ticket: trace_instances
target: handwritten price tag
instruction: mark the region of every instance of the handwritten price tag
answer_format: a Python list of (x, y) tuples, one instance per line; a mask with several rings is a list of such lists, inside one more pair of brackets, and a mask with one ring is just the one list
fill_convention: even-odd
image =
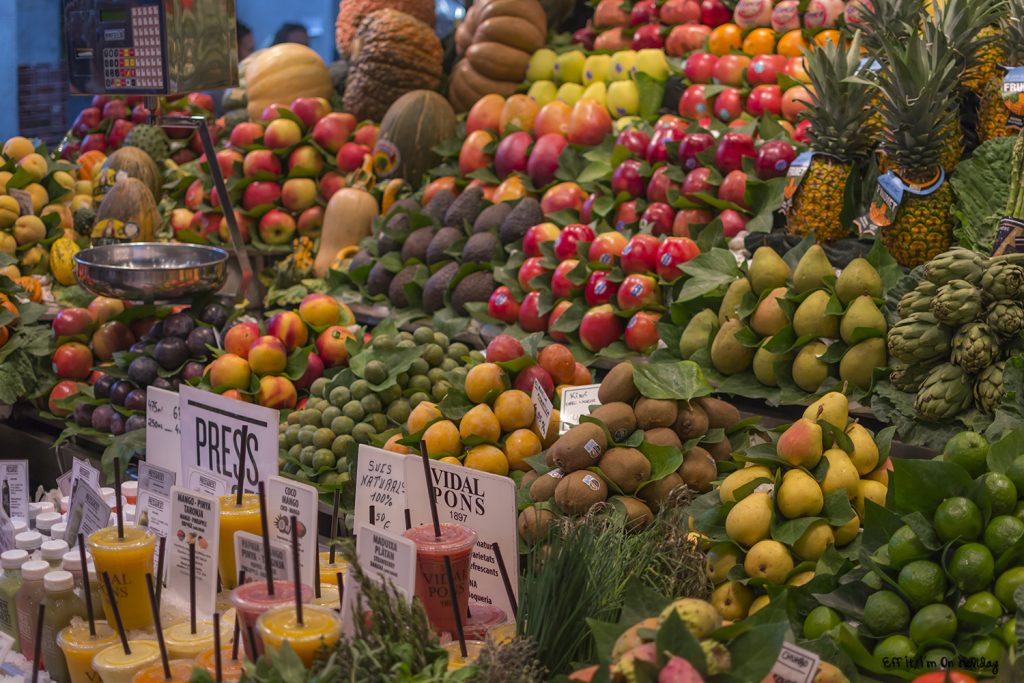
[(541, 434), (547, 435), (553, 410), (553, 404), (540, 384), (538, 380), (534, 379), (533, 389), (531, 394), (531, 398), (535, 408), (535, 417), (539, 430)]
[(817, 673), (820, 663), (820, 657), (816, 654), (785, 641), (771, 673), (776, 683), (811, 683)]

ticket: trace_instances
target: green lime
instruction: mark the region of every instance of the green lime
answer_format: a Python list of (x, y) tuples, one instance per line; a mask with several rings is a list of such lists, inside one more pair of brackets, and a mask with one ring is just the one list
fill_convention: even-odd
[(310, 395), (321, 398), (325, 395), (326, 388), (330, 381), (328, 378), (320, 377), (314, 380), (310, 386)]
[(439, 367), (435, 367), (430, 369), (427, 374), (428, 379), (433, 383), (440, 382), (445, 376), (445, 371)]
[(447, 372), (451, 371), (455, 371), (461, 368), (464, 372), (468, 372), (464, 366), (460, 365), (461, 361), (457, 361), (450, 357), (446, 358), (440, 365), (441, 369)]
[(805, 619), (803, 626), (803, 634), (805, 639), (812, 640), (820, 637), (833, 628), (842, 622), (841, 616), (833, 609), (824, 605), (820, 605), (812, 610)]
[(394, 349), (395, 345), (397, 342), (393, 336), (387, 335), (374, 336), (371, 343), (374, 350), (389, 350)]
[(896, 569), (900, 569), (911, 561), (923, 559), (927, 559), (931, 553), (924, 545), (910, 526), (904, 525), (894, 532), (888, 543), (889, 565)]
[(398, 425), (404, 425), (407, 421), (411, 412), (409, 402), (403, 399), (399, 399), (389, 405), (386, 413), (388, 418)]
[(999, 638), (992, 636), (983, 636), (973, 640), (965, 652), (962, 648), (960, 654), (961, 664), (965, 669), (979, 673), (983, 673), (991, 675), (995, 673), (1005, 652), (1006, 648)]
[(366, 412), (360, 401), (355, 399), (348, 402), (342, 409), (344, 416), (348, 417), (355, 422), (358, 422), (365, 418)]
[(917, 668), (935, 672), (942, 671), (947, 671), (957, 666), (958, 662), (955, 653), (949, 650), (941, 648), (933, 648), (923, 653), (919, 662)]
[(326, 471), (317, 476), (317, 483), (324, 486), (329, 486), (338, 484), (341, 476), (336, 472)]
[(1020, 519), (1024, 520), (1024, 500), (1018, 502), (1012, 514), (1016, 517)]
[(408, 371), (409, 375), (412, 376), (427, 375), (430, 369), (430, 364), (423, 358), (416, 358), (411, 364)]
[(287, 438), (286, 434), (282, 433), (279, 433), (278, 438), (279, 440), (278, 445), (280, 450), (286, 450), (290, 447)]
[(300, 453), (299, 460), (303, 466), (310, 467), (316, 450), (312, 445), (302, 447)]
[(380, 398), (374, 394), (370, 394), (362, 398), (360, 402), (366, 414), (371, 414), (381, 412), (383, 408)]
[(881, 579), (877, 573), (873, 571), (868, 571), (865, 575), (862, 580), (865, 585), (875, 590), (881, 590), (882, 586)]
[[(942, 601), (946, 588), (946, 580), (942, 567), (933, 562), (925, 560), (915, 560), (902, 568), (898, 577), (898, 584), (901, 590), (911, 602), (912, 606), (919, 607), (930, 603)], [(915, 638), (915, 642), (921, 642)]]
[(402, 397), (402, 387), (397, 384), (392, 384), (385, 389), (384, 389), (377, 393), (381, 401), (384, 405), (388, 405), (398, 400)]
[(1009, 515), (1002, 515), (992, 519), (986, 528), (984, 534), (984, 540), (985, 544), (996, 558), (1015, 544), (1024, 534), (1024, 521), (1017, 517)]
[(434, 343), (441, 347), (443, 352), (447, 352), (449, 345), (450, 341), (447, 335), (441, 332), (435, 332), (434, 337)]
[(1007, 475), (1014, 484), (1018, 491), (1024, 490), (1024, 455), (1018, 455), (1010, 465), (1006, 473)]
[(425, 401), (430, 403), (431, 398), (428, 394), (421, 391), (416, 391), (410, 396), (409, 401), (411, 408), (415, 408), (420, 403)]
[(874, 659), (881, 664), (885, 670), (902, 670), (910, 668), (912, 664), (911, 660), (917, 649), (915, 643), (905, 635), (898, 634), (889, 636), (877, 644), (873, 652)]
[(445, 359), (445, 353), (441, 346), (432, 343), (426, 346), (423, 352), (423, 359), (426, 360), (431, 367), (440, 366)]
[(476, 363), (482, 363), (486, 360), (482, 351), (476, 350), (472, 350), (469, 354), (470, 360)]
[(344, 386), (339, 386), (332, 389), (329, 395), (329, 401), (331, 405), (338, 407), (344, 406), (352, 397), (350, 389)]
[(321, 416), (319, 412), (311, 409), (303, 410), (300, 419), (300, 423), (304, 426), (319, 426)]
[(995, 595), (986, 591), (971, 594), (966, 598), (963, 607), (964, 610), (975, 613), (998, 618), (1002, 615), (1003, 611), (1002, 607)]
[(286, 419), (287, 424), (291, 425), (300, 423), (301, 411), (291, 411), (287, 416)]
[(289, 448), (298, 443), (298, 437), (300, 430), (300, 426), (296, 424), (289, 424), (285, 432), (286, 441)]
[(325, 427), (329, 427), (332, 421), (341, 415), (341, 408), (330, 405), (321, 412), (321, 425)]
[(388, 421), (387, 416), (382, 413), (375, 413), (364, 420), (373, 427), (376, 434), (387, 430), (388, 426)]
[(909, 637), (916, 643), (924, 643), (931, 640), (938, 640), (951, 641), (955, 636), (957, 628), (957, 621), (954, 611), (947, 605), (938, 603), (925, 606), (916, 613), (911, 620), (909, 628)]
[(312, 461), (311, 466), (314, 471), (318, 471), (327, 468), (334, 469), (336, 462), (336, 458), (332, 451), (322, 447), (315, 452)]
[(360, 379), (354, 381), (350, 386), (351, 393), (354, 400), (359, 400), (368, 395), (370, 392), (369, 384), (366, 380)]
[(935, 513), (933, 521), (937, 533), (942, 540), (947, 542), (957, 539), (964, 541), (972, 541), (978, 539), (982, 532), (982, 516), (979, 507), (970, 499), (962, 497), (955, 497), (947, 499), (940, 503)]
[(415, 375), (411, 377), (409, 384), (409, 389), (420, 392), (429, 393), (432, 387), (432, 383), (426, 375), (422, 374), (423, 375)]
[(895, 592), (885, 590), (872, 593), (868, 598), (864, 608), (863, 623), (874, 635), (881, 636), (905, 631), (910, 618), (910, 611), (906, 604)]
[(355, 424), (354, 420), (346, 416), (339, 416), (332, 421), (331, 425), (331, 429), (336, 435), (349, 434), (353, 428)]
[(341, 458), (347, 456), (349, 444), (354, 444), (355, 442), (353, 438), (350, 434), (341, 434), (334, 439), (331, 446), (331, 450), (337, 458)]
[(972, 592), (981, 590), (989, 586), (993, 578), (994, 568), (994, 559), (990, 550), (985, 546), (979, 543), (968, 543), (957, 548), (947, 566), (948, 573), (959, 589), (966, 592)]
[(377, 385), (382, 383), (388, 378), (388, 367), (383, 361), (377, 360), (371, 360), (366, 365), (364, 371), (364, 378), (371, 384)]
[(335, 437), (334, 432), (329, 428), (320, 428), (315, 431), (313, 438), (312, 444), (315, 448), (322, 449), (329, 448)]
[(1024, 584), (1024, 567), (1018, 566), (1005, 570), (996, 580), (993, 592), (1006, 609), (1012, 611), (1016, 610), (1013, 596), (1016, 589)]
[(432, 396), (436, 402), (440, 402), (446, 397), (451, 388), (450, 382), (442, 381), (433, 385), (431, 392)]
[(411, 339), (404, 339), (398, 343), (395, 348), (402, 349), (409, 349), (416, 348), (415, 342)]
[(1013, 646), (1020, 640), (1017, 635), (1016, 630), (1016, 617), (1011, 617), (1002, 627), (1001, 635), (1004, 643), (1008, 646)]
[(944, 450), (944, 460), (958, 464), (964, 468), (972, 478), (978, 477), (987, 470), (987, 458), (989, 447), (984, 437), (975, 432), (961, 432), (950, 439), (946, 444)]
[(404, 372), (397, 375), (396, 380), (400, 388), (404, 389), (407, 387), (409, 379), (409, 372)]
[(369, 444), (371, 438), (376, 432), (371, 424), (359, 423), (353, 428), (352, 436), (358, 444)]
[(465, 356), (467, 356), (469, 352), (468, 346), (460, 342), (456, 342), (449, 345), (447, 354), (449, 358), (456, 362), (461, 363), (463, 362)]
[(434, 334), (433, 329), (425, 325), (414, 330), (413, 335), (413, 341), (420, 345), (428, 344), (434, 342)]
[(288, 451), (288, 456), (297, 461), (300, 457), (301, 451), (303, 447), (297, 443), (290, 447)]
[(1000, 473), (990, 472), (979, 478), (978, 483), (981, 487), (976, 496), (976, 500), (981, 504), (987, 502), (990, 507), (991, 513), (994, 516), (1011, 513), (1015, 508), (1018, 498), (1017, 488), (1008, 476)]
[(316, 432), (316, 428), (310, 425), (301, 426), (298, 436), (298, 443), (303, 446), (310, 446), (313, 440), (313, 436)]

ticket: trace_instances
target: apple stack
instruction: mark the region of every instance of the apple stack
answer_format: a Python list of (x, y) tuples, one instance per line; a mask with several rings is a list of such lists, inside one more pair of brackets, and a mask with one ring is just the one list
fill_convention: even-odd
[[(298, 98), (288, 107), (267, 108), (260, 120), (239, 123), (230, 132), (229, 147), (217, 152), (217, 160), (228, 187), (243, 240), (259, 249), (279, 251), (297, 235), (316, 239), (320, 235), (326, 203), (334, 193), (346, 186), (345, 174), (363, 167), (376, 141), (377, 127), (371, 124), (360, 125), (351, 114), (331, 111), (330, 104), (322, 98)], [(226, 242), (230, 239), (218, 198), (208, 173), (202, 172), (187, 187), (179, 200), (182, 205), (171, 212), (170, 223), (176, 240), (195, 242)]]

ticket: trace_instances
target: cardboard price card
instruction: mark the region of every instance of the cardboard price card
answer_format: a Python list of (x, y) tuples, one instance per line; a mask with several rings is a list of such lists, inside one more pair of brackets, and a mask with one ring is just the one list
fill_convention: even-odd
[(69, 502), (66, 538), (69, 546), (76, 546), (78, 534), (83, 534), (86, 538), (94, 532), (109, 526), (111, 517), (111, 508), (98, 489), (86, 484), (75, 487)]
[(219, 501), (217, 497), (181, 487), (174, 486), (171, 495), (171, 527), (166, 550), (167, 590), (181, 604), (188, 605), (190, 598), (190, 547), (195, 547), (195, 559), (196, 613), (206, 618), (211, 617), (216, 608), (216, 601), (219, 549)]
[(269, 524), (269, 533), (271, 541), (290, 549), (292, 544), (292, 534), (291, 517), (296, 517), (297, 526), (296, 531), (300, 557), (300, 578), (303, 584), (313, 586), (315, 582), (317, 561), (317, 490), (311, 486), (275, 476), (269, 478), (267, 489), (267, 512)]
[(591, 406), (601, 405), (597, 395), (601, 384), (565, 387), (562, 391), (561, 401), (559, 435), (564, 434), (572, 427), (579, 424), (581, 416), (589, 415)]
[(28, 460), (5, 460), (0, 462), (0, 499), (5, 513), (11, 518), (28, 520), (29, 489)]
[(820, 663), (820, 657), (816, 654), (788, 642), (784, 642), (777, 660), (772, 669), (771, 674), (777, 683), (811, 683), (817, 673)]
[[(411, 601), (415, 594), (416, 576), (416, 544), (411, 540), (405, 538), (399, 534), (366, 525), (361, 526), (357, 525), (355, 529), (357, 538), (356, 547), (357, 561), (367, 578), (381, 585), (392, 584), (400, 595)], [(346, 574), (342, 602), (342, 616), (343, 634), (350, 637), (354, 634), (354, 614), (361, 602), (361, 594), (358, 582), (350, 580), (351, 574)]]
[[(405, 527), (405, 513), (407, 508), (406, 491), (406, 463), (408, 456), (365, 445), (360, 445), (358, 451), (355, 500), (355, 528), (364, 525), (400, 533)], [(374, 513), (374, 519), (369, 518), (371, 505)], [(422, 473), (418, 474), (422, 480)]]
[(180, 400), (177, 393), (150, 386), (147, 390), (146, 421), (146, 461), (173, 472), (181, 479), (181, 467)]
[[(246, 582), (261, 581), (266, 581), (266, 566), (265, 562), (262, 537), (243, 531), (236, 531), (234, 535), (234, 554), (237, 571), (245, 571)], [(271, 570), (275, 580), (293, 580), (291, 552), (288, 546), (270, 541), (271, 555)]]

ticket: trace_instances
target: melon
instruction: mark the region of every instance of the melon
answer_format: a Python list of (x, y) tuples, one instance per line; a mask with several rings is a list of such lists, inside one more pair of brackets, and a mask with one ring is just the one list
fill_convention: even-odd
[(129, 242), (146, 242), (154, 240), (156, 228), (159, 224), (159, 215), (154, 197), (145, 183), (136, 178), (122, 176), (110, 187), (96, 211), (96, 221), (93, 228), (92, 239), (94, 243)]
[(287, 106), (299, 97), (320, 97), (330, 100), (334, 91), (331, 76), (322, 58), (314, 51), (306, 46), (294, 43), (283, 43), (260, 51), (245, 68), (245, 82), (248, 112), (251, 118), (257, 119), (266, 107), (275, 103)]
[(456, 118), (452, 107), (445, 98), (436, 92), (427, 90), (416, 90), (403, 95), (390, 106), (381, 123), (373, 156), (375, 174), (382, 178), (399, 177), (417, 188), (426, 171), (440, 164), (440, 157), (432, 148), (455, 134)]
[(141, 180), (149, 190), (153, 200), (159, 202), (162, 195), (162, 188), (163, 180), (161, 172), (155, 161), (146, 152), (139, 148), (127, 146), (114, 151), (104, 162), (98, 175), (94, 180), (94, 192), (96, 199), (101, 199), (116, 183), (121, 175)]

